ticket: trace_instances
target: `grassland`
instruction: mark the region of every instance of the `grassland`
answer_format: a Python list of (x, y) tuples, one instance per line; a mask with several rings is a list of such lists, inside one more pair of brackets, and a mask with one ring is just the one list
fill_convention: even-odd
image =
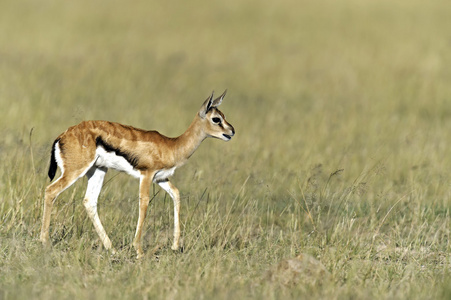
[[(0, 3), (0, 299), (248, 299), (449, 299), (451, 295), (450, 257), (451, 157), (451, 9), (446, 1), (355, 1), (196, 1), (6, 1)], [(51, 225), (52, 249), (44, 250), (38, 240), (51, 141), (64, 129), (86, 119), (105, 119), (157, 130), (172, 137), (182, 133), (210, 91), (222, 92), (226, 87), (230, 91), (221, 108), (238, 133), (230, 143), (208, 139), (172, 180), (182, 192), (182, 230), (184, 253), (170, 251), (172, 228), (172, 202), (157, 186), (152, 189), (154, 195), (143, 240), (147, 256), (138, 262), (131, 247), (137, 216), (137, 182), (124, 174), (109, 172), (99, 203), (99, 214), (119, 254), (111, 258), (102, 248), (81, 203), (87, 180), (81, 180), (57, 199)], [(313, 256), (328, 272), (322, 275), (306, 270), (303, 279), (295, 283), (278, 274), (277, 264), (302, 253)]]

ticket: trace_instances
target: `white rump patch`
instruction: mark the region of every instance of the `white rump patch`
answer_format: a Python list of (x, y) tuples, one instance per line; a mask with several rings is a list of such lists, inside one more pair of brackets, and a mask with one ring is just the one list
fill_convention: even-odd
[(63, 160), (61, 156), (61, 152), (59, 144), (59, 141), (58, 141), (55, 146), (55, 157), (57, 164), (60, 169), (61, 173), (64, 173), (64, 167)]
[(109, 168), (124, 172), (136, 178), (139, 178), (141, 174), (140, 174), (139, 170), (136, 170), (124, 157), (116, 155), (114, 152), (108, 152), (102, 147), (97, 147), (96, 152), (96, 157), (95, 166)]

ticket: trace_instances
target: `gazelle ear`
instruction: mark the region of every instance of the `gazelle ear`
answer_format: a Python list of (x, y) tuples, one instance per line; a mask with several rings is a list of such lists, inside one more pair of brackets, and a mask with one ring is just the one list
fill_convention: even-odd
[(202, 118), (205, 118), (208, 111), (212, 106), (214, 91), (213, 91), (210, 97), (207, 98), (202, 105), (199, 112), (199, 116)]
[(214, 100), (212, 102), (211, 107), (215, 107), (219, 106), (222, 102), (222, 101), (226, 94), (227, 90), (225, 90), (223, 94)]

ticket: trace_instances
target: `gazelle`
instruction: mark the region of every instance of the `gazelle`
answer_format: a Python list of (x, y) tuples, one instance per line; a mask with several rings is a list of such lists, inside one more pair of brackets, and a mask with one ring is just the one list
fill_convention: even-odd
[(174, 237), (172, 249), (177, 250), (180, 244), (180, 227), (179, 220), (180, 198), (178, 189), (168, 180), (174, 173), (175, 169), (183, 165), (195, 151), (204, 139), (211, 136), (228, 142), (235, 133), (233, 126), (226, 121), (223, 113), (217, 107), (222, 103), (225, 93), (213, 100), (213, 94), (205, 100), (188, 129), (180, 137), (170, 138), (165, 136), (156, 131), (147, 131), (124, 125), (105, 121), (85, 121), (68, 129), (56, 138), (52, 147), (50, 164), (48, 175), (52, 182), (58, 166), (62, 175), (45, 189), (45, 198), (40, 240), (45, 245), (49, 244), (49, 229), (52, 205), (56, 197), (80, 178), (86, 175), (88, 179), (86, 194), (83, 203), (90, 218), (105, 248), (114, 252), (111, 242), (102, 225), (97, 212), (97, 200), (102, 187), (105, 174), (109, 168), (125, 172), (132, 176), (140, 179), (139, 188), (139, 216), (133, 245), (137, 252), (138, 258), (143, 256), (141, 241), (143, 226), (150, 198), (149, 194), (151, 182), (156, 183), (168, 193), (174, 202)]

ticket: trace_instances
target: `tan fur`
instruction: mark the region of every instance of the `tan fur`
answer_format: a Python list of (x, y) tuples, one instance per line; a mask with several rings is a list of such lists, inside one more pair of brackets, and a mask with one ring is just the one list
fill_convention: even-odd
[[(179, 249), (180, 230), (179, 219), (180, 198), (178, 189), (164, 176), (172, 175), (173, 169), (182, 166), (206, 137), (214, 137), (229, 141), (234, 134), (234, 128), (225, 119), (224, 115), (216, 108), (225, 96), (225, 93), (213, 101), (213, 94), (204, 103), (188, 129), (181, 136), (174, 138), (169, 138), (155, 131), (148, 131), (116, 123), (105, 121), (85, 121), (75, 126), (69, 128), (56, 139), (55, 144), (59, 148), (61, 176), (46, 188), (45, 193), (44, 211), (40, 238), (44, 245), (49, 243), (49, 228), (51, 211), (55, 198), (78, 179), (84, 175), (88, 176), (88, 186), (85, 198), (83, 202), (98, 234), (106, 249), (112, 249), (111, 243), (101, 223), (97, 213), (97, 200), (107, 168), (101, 162), (97, 149), (101, 147), (109, 153), (118, 153), (117, 156), (126, 158), (133, 166), (133, 175), (138, 174), (140, 179), (139, 192), (139, 215), (137, 227), (133, 244), (140, 258), (143, 254), (141, 243), (142, 229), (149, 201), (149, 192), (152, 181), (157, 183), (170, 194), (174, 202), (174, 241), (172, 249)], [(222, 120), (219, 124), (215, 123), (218, 119)]]

